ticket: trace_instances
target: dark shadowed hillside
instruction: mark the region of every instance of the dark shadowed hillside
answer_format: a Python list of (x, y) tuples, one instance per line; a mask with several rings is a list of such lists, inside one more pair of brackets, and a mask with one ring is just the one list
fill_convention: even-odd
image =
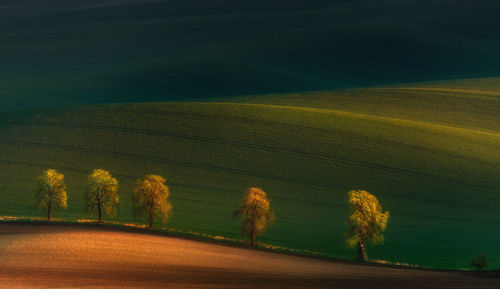
[(436, 1), (424, 0), (402, 1), (390, 0), (386, 1), (236, 0), (166, 0), (76, 1), (0, 0), (0, 100), (4, 109), (87, 103), (181, 100), (254, 94), (320, 90), (371, 86), (389, 83), (498, 75), (500, 71), (500, 22), (498, 1)]

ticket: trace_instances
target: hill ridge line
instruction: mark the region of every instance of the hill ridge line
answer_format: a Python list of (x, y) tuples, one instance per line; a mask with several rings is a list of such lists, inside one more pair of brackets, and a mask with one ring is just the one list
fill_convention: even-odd
[[(328, 113), (371, 120), (376, 120), (384, 122), (389, 122), (396, 123), (407, 126), (417, 126), (423, 128), (435, 128), (454, 131), (462, 131), (468, 133), (480, 134), (500, 138), (500, 132), (484, 130), (478, 130), (455, 126), (451, 126), (429, 122), (423, 121), (418, 121), (409, 119), (389, 117), (375, 115), (355, 112), (345, 110), (327, 109), (323, 109), (311, 107), (305, 107), (284, 105), (264, 104), (218, 102), (212, 102), (215, 104), (231, 104), (253, 106), (270, 107), (283, 108), (295, 110), (309, 111), (321, 113)], [(202, 101), (197, 103), (203, 103)]]
[[(374, 90), (416, 90), (427, 91), (446, 92), (450, 92), (463, 93), (475, 95), (475, 99), (498, 100), (498, 98), (485, 96), (485, 95), (494, 96), (500, 96), (500, 91), (494, 90), (473, 89), (463, 88), (465, 89), (458, 88), (436, 87), (378, 87), (376, 88), (368, 88)], [(454, 97), (461, 98), (460, 96), (456, 96)]]

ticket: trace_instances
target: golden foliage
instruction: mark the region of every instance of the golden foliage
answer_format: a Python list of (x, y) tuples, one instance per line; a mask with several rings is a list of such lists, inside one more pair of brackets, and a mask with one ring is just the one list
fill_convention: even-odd
[(59, 173), (54, 169), (49, 169), (44, 171), (42, 176), (38, 178), (39, 185), (38, 186), (38, 191), (36, 197), (36, 201), (38, 208), (43, 209), (47, 208), (49, 211), (53, 208), (58, 209), (67, 209), (67, 195), (66, 186), (64, 180), (64, 175)]
[(354, 247), (359, 242), (367, 242), (373, 244), (378, 244), (383, 243), (384, 239), (383, 232), (385, 231), (389, 217), (389, 210), (384, 213), (376, 197), (364, 190), (352, 190), (348, 192), (350, 209), (351, 213), (349, 220), (349, 226), (346, 243), (350, 247)]
[(118, 188), (118, 181), (114, 178), (113, 178), (109, 172), (101, 169), (96, 169), (89, 175), (87, 189), (85, 196), (85, 214), (97, 210), (108, 216), (114, 216), (119, 202), (119, 197), (117, 192)]
[(135, 212), (137, 216), (145, 213), (149, 214), (150, 222), (150, 227), (152, 227), (155, 215), (159, 215), (165, 223), (172, 211), (172, 206), (168, 199), (170, 193), (168, 188), (165, 184), (166, 180), (162, 176), (156, 175), (147, 175), (142, 179), (137, 179), (134, 191)]
[(271, 211), (270, 206), (270, 201), (264, 191), (259, 188), (251, 187), (246, 192), (239, 209), (235, 211), (234, 217), (243, 217), (244, 218), (240, 228), (242, 232), (249, 235), (252, 246), (255, 240), (255, 237), (263, 233), (268, 225), (274, 222), (275, 220), (274, 212)]

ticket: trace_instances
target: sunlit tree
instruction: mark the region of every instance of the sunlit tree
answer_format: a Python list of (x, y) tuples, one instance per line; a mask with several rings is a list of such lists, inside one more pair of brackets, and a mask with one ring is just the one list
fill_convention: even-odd
[(165, 180), (162, 176), (156, 175), (147, 175), (142, 179), (137, 179), (134, 191), (135, 214), (139, 216), (143, 214), (147, 214), (149, 218), (149, 229), (152, 229), (156, 216), (159, 216), (163, 222), (166, 222), (172, 210), (172, 206), (168, 199), (170, 193), (168, 188), (165, 184)]
[(67, 197), (66, 186), (64, 180), (64, 175), (59, 173), (53, 169), (49, 169), (44, 171), (42, 176), (38, 177), (38, 191), (36, 197), (36, 201), (38, 208), (42, 209), (47, 210), (47, 220), (51, 222), (52, 212), (55, 209), (67, 209)]
[(114, 216), (119, 202), (119, 197), (117, 192), (118, 188), (118, 181), (114, 178), (113, 178), (109, 172), (101, 169), (96, 169), (89, 175), (87, 188), (85, 196), (85, 205), (84, 210), (86, 214), (97, 211), (98, 217), (98, 222), (101, 223), (104, 215), (110, 216)]
[(349, 225), (347, 233), (347, 238), (346, 242), (349, 247), (355, 247), (357, 244), (358, 256), (358, 260), (369, 260), (364, 245), (368, 243), (373, 245), (383, 243), (384, 239), (383, 233), (386, 228), (389, 215), (388, 210), (384, 213), (376, 197), (366, 191), (360, 190), (352, 190), (348, 192), (349, 202), (351, 214), (349, 220)]
[(248, 188), (242, 201), (240, 208), (235, 211), (234, 216), (236, 218), (244, 217), (241, 226), (241, 231), (249, 236), (251, 246), (254, 246), (256, 237), (264, 232), (267, 226), (274, 222), (275, 219), (274, 214), (270, 207), (270, 201), (264, 191), (258, 188), (252, 187)]

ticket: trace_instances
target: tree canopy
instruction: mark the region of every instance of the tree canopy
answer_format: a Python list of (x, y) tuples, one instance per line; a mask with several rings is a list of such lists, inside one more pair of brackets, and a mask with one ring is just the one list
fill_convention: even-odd
[(86, 214), (97, 210), (99, 223), (102, 223), (103, 215), (114, 216), (119, 203), (119, 197), (117, 192), (118, 188), (118, 181), (114, 178), (113, 178), (109, 172), (101, 169), (96, 169), (89, 175), (87, 188), (85, 196), (85, 206), (84, 210)]
[(142, 179), (137, 179), (134, 191), (134, 197), (135, 211), (136, 215), (141, 215), (147, 212), (149, 219), (149, 229), (153, 228), (155, 216), (161, 217), (162, 221), (166, 222), (172, 211), (172, 206), (168, 199), (170, 193), (168, 188), (165, 184), (166, 180), (162, 176), (156, 175), (147, 175)]
[(357, 243), (358, 249), (358, 260), (368, 260), (365, 248), (365, 244), (368, 243), (373, 245), (383, 243), (384, 239), (383, 232), (385, 231), (389, 217), (389, 211), (382, 212), (382, 208), (376, 197), (364, 190), (352, 190), (348, 192), (349, 202), (351, 214), (349, 220), (349, 225), (347, 233), (347, 238), (346, 242), (349, 247), (354, 247)]
[(484, 268), (488, 266), (489, 261), (487, 255), (483, 253), (476, 257), (471, 260), (470, 265), (477, 268), (478, 271), (482, 271)]
[(275, 220), (274, 212), (271, 210), (270, 205), (271, 201), (267, 197), (266, 193), (259, 188), (253, 187), (247, 189), (244, 197), (241, 203), (240, 208), (235, 211), (234, 216), (235, 218), (244, 217), (240, 228), (243, 233), (249, 235), (251, 246), (254, 246), (256, 237), (264, 232), (267, 226), (274, 222)]
[(51, 221), (52, 213), (53, 209), (67, 209), (67, 195), (66, 186), (64, 180), (64, 175), (58, 172), (54, 169), (47, 169), (38, 179), (38, 191), (36, 197), (36, 201), (38, 208), (43, 209), (47, 209), (47, 217), (48, 221)]

